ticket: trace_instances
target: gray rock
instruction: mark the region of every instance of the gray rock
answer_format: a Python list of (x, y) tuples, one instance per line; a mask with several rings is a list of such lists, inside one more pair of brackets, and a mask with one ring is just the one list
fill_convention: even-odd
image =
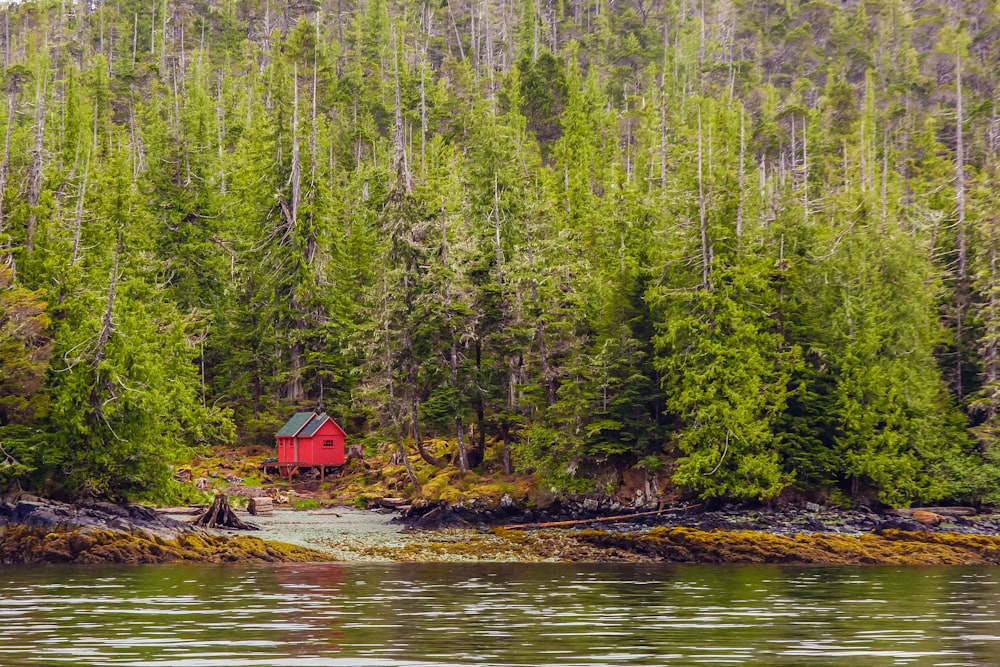
[(87, 504), (75, 505), (25, 495), (15, 503), (0, 503), (0, 524), (16, 524), (48, 530), (113, 530), (123, 532), (140, 531), (167, 539), (176, 538), (180, 534), (199, 532), (187, 523), (159, 515), (153, 508), (136, 505), (120, 505), (104, 502), (92, 502)]

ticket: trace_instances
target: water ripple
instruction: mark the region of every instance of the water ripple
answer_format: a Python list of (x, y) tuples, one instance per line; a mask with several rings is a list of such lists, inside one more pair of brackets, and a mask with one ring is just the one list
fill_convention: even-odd
[(74, 567), (0, 570), (0, 611), (4, 641), (0, 643), (0, 665), (186, 666), (423, 667), (598, 667), (715, 664), (766, 665), (1000, 665), (1000, 592), (998, 572), (985, 568), (869, 569), (689, 566), (528, 564), (369, 565), (358, 564), (255, 567), (171, 566), (118, 569)]

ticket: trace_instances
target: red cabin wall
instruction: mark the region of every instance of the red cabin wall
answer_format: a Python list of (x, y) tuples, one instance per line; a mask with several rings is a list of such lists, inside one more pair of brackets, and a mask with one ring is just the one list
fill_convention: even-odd
[[(331, 420), (327, 420), (312, 437), (311, 452), (316, 464), (330, 465), (343, 465), (345, 461), (345, 433)], [(334, 445), (328, 447), (324, 446), (323, 441), (332, 440)]]
[[(277, 460), (282, 463), (293, 462), (309, 465), (317, 465), (338, 466), (344, 464), (346, 451), (345, 444), (346, 434), (333, 420), (327, 420), (312, 437), (277, 437)], [(323, 442), (332, 439), (333, 445), (329, 447), (324, 447)], [(298, 454), (296, 457), (295, 446), (298, 441)]]

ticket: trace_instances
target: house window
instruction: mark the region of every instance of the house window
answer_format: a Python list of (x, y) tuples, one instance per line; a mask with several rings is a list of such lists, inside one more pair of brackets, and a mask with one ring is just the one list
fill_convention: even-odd
[(333, 447), (334, 445), (334, 441), (332, 440), (324, 440), (323, 443), (323, 447)]

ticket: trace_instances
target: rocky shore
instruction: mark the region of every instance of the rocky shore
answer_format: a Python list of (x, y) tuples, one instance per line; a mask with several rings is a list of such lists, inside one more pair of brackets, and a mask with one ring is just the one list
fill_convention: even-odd
[(162, 515), (151, 508), (137, 505), (119, 505), (97, 501), (79, 504), (62, 503), (25, 494), (0, 499), (0, 564), (51, 563), (144, 563), (196, 562), (279, 562), (332, 560), (330, 555), (300, 546), (262, 540), (257, 537), (225, 535), (217, 531), (198, 529), (187, 523)]
[(476, 503), (457, 505), (436, 504), (408, 509), (398, 520), (409, 526), (440, 535), (436, 540), (423, 543), (417, 540), (398, 548), (376, 548), (368, 551), (391, 560), (466, 560), (502, 553), (515, 560), (547, 560), (615, 562), (761, 563), (831, 565), (1000, 565), (1000, 516), (938, 507), (939, 512), (876, 511), (866, 508), (844, 510), (814, 505), (755, 508), (730, 507), (708, 511), (699, 506), (665, 507), (612, 517), (591, 503), (558, 503), (541, 510), (524, 510), (511, 503), (488, 507)]
[(749, 530), (787, 536), (817, 533), (855, 535), (889, 529), (1000, 536), (1000, 514), (982, 513), (969, 507), (958, 513), (956, 508), (933, 508), (948, 515), (926, 512), (938, 517), (929, 523), (916, 520), (911, 512), (895, 510), (877, 511), (864, 507), (847, 510), (808, 503), (801, 505), (784, 505), (770, 508), (730, 506), (709, 510), (700, 504), (652, 506), (635, 509), (605, 506), (593, 501), (557, 501), (544, 508), (525, 508), (510, 500), (502, 500), (493, 504), (480, 501), (454, 504), (444, 503), (415, 504), (402, 511), (398, 521), (411, 528), (428, 529), (453, 528), (489, 528), (519, 526), (539, 528), (552, 524), (599, 527), (617, 532), (631, 532), (658, 527), (680, 527), (711, 531)]
[(279, 509), (269, 516), (248, 517), (262, 528), (253, 535), (194, 528), (182, 515), (171, 515), (143, 506), (122, 506), (99, 502), (70, 505), (25, 495), (0, 500), (0, 564), (48, 562), (103, 563), (346, 561), (516, 561), (774, 563), (837, 565), (915, 565), (1000, 564), (1000, 516), (990, 514), (940, 515), (929, 524), (904, 513), (877, 512), (863, 508), (848, 511), (809, 505), (800, 507), (703, 509), (697, 506), (678, 506), (614, 515), (592, 503), (558, 502), (543, 509), (522, 507), (513, 502), (410, 505), (404, 512), (332, 508), (302, 511)]

